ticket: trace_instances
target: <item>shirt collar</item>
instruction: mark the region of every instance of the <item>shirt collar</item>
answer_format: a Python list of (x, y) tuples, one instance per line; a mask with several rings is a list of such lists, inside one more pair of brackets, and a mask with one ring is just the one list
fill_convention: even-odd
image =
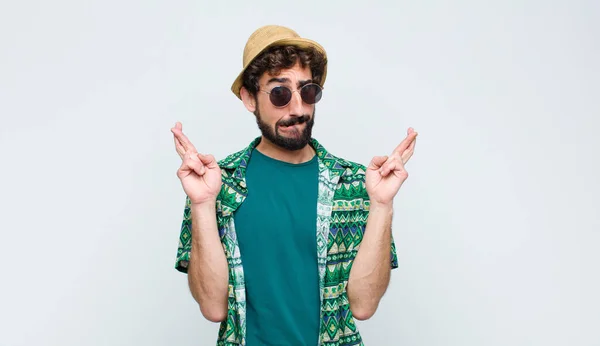
[[(260, 142), (261, 137), (257, 137), (245, 148), (235, 153), (220, 161), (219, 164), (220, 168), (228, 171), (230, 177), (240, 182), (245, 180), (245, 176), (246, 168), (253, 151)], [(335, 174), (343, 175), (347, 168), (352, 167), (351, 163), (343, 159), (337, 157), (328, 152), (316, 139), (312, 138), (309, 143), (314, 149), (319, 160), (330, 170)]]

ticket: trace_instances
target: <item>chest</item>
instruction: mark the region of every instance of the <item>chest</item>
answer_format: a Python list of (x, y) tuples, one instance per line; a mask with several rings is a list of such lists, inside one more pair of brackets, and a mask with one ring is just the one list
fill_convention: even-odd
[(275, 254), (293, 249), (316, 255), (318, 183), (315, 176), (314, 182), (310, 176), (294, 176), (283, 179), (269, 179), (269, 177), (251, 177), (247, 178), (248, 193), (244, 201), (235, 212), (233, 216), (235, 224), (237, 239), (242, 253), (256, 252), (266, 254), (270, 251)]

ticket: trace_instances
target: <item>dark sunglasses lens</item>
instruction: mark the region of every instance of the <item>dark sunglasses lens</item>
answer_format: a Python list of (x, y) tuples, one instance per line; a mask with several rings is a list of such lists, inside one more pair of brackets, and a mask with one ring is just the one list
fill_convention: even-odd
[(304, 86), (301, 90), (301, 96), (304, 101), (308, 104), (314, 104), (318, 102), (321, 98), (322, 96), (322, 90), (318, 84), (309, 84)]
[(285, 87), (278, 86), (278, 87), (273, 88), (270, 93), (270, 99), (273, 105), (279, 107), (286, 106), (284, 105), (288, 104), (291, 99), (291, 90)]

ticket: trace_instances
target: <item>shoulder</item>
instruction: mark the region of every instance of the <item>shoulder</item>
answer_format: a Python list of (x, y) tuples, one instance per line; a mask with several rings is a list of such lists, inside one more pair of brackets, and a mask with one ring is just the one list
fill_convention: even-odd
[(358, 217), (353, 213), (368, 211), (368, 203), (370, 199), (366, 187), (366, 177), (367, 167), (360, 163), (340, 157), (328, 155), (335, 160), (341, 173), (337, 182), (333, 198), (335, 207), (334, 210), (337, 216), (340, 212), (346, 215), (355, 215), (346, 217)]
[(241, 166), (245, 167), (246, 163), (248, 160), (252, 151), (260, 141), (260, 136), (252, 140), (249, 145), (243, 148), (228, 155), (217, 162), (219, 166), (222, 170), (234, 170)]
[(347, 176), (364, 178), (366, 175), (367, 167), (363, 164), (347, 160), (343, 160), (345, 169), (344, 175)]
[(356, 162), (343, 159), (340, 159), (340, 163), (344, 168), (343, 174), (341, 174), (340, 178), (340, 182), (343, 185), (351, 185), (353, 194), (363, 196), (366, 192), (366, 177), (367, 167), (364, 165)]
[(243, 155), (245, 151), (245, 149), (243, 149), (236, 152), (228, 154), (228, 155), (221, 159), (217, 161), (218, 164), (221, 169), (233, 168), (234, 167), (236, 162), (238, 162)]
[(342, 175), (343, 177), (356, 178), (360, 178), (364, 179), (366, 175), (367, 167), (360, 163), (337, 156), (329, 153), (328, 156), (331, 160), (335, 162), (335, 165), (343, 170)]
[(366, 178), (367, 166), (358, 162), (334, 155), (328, 152), (322, 159), (327, 167), (332, 167), (339, 172), (339, 179), (336, 190), (336, 199), (342, 199), (346, 198), (353, 200), (357, 198), (368, 199), (368, 195), (366, 189)]

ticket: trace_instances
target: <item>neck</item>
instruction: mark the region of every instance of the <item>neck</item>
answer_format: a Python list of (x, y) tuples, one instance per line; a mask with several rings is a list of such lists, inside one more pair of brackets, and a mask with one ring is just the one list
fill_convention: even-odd
[(307, 144), (304, 148), (295, 151), (291, 151), (280, 147), (274, 144), (267, 139), (262, 137), (260, 142), (255, 149), (259, 150), (263, 154), (274, 159), (294, 164), (304, 163), (310, 161), (316, 153), (315, 152), (311, 145)]

